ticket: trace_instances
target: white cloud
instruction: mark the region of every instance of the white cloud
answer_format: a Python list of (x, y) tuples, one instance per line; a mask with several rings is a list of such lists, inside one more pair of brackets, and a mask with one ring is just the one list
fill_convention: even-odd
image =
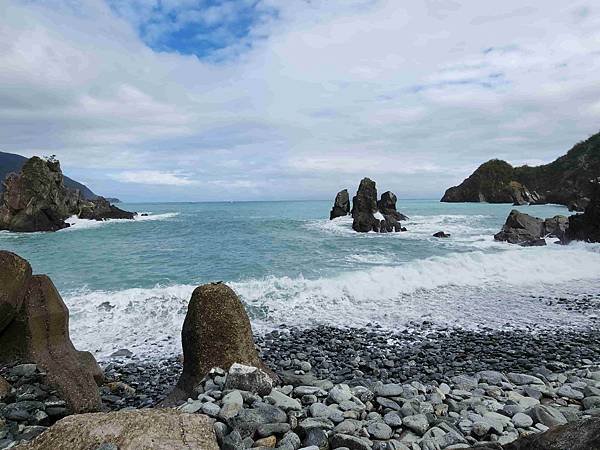
[(126, 171), (111, 175), (117, 181), (124, 183), (130, 183), (148, 185), (179, 186), (187, 186), (197, 184), (197, 180), (193, 180), (184, 175), (174, 173), (151, 170), (144, 170), (140, 171)]
[[(219, 199), (219, 189), (227, 184), (228, 196), (265, 195), (266, 182), (279, 186), (267, 195), (291, 198), (330, 197), (342, 186), (352, 186), (365, 174), (400, 192), (420, 188), (409, 195), (436, 196), (483, 161), (496, 156), (519, 162), (525, 153), (530, 160), (549, 161), (598, 129), (600, 94), (600, 8), (587, 1), (508, 0), (493, 6), (477, 0), (434, 0), (400, 3), (394, 0), (261, 0), (256, 8), (278, 11), (275, 18), (267, 14), (255, 23), (249, 35), (238, 42), (222, 37), (229, 46), (208, 59), (152, 49), (145, 43), (163, 39), (174, 29), (157, 16), (156, 0), (112, 1), (113, 9), (101, 0), (27, 2), (8, 0), (0, 4), (0, 149), (27, 154), (57, 154), (66, 168), (79, 173), (94, 171), (98, 190), (109, 186), (110, 174), (131, 174), (129, 185), (148, 178), (168, 180), (158, 195), (170, 199)], [(161, 1), (161, 10), (174, 12), (178, 26), (210, 24), (230, 23), (248, 2), (228, 2), (196, 13), (198, 1)], [(151, 38), (138, 31), (152, 21), (158, 23)], [(167, 178), (136, 176), (143, 172), (161, 174)], [(141, 188), (130, 195), (142, 198), (147, 190)]]

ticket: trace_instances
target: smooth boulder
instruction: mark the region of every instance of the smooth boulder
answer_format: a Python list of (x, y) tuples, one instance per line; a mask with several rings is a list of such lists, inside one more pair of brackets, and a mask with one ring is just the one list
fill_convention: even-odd
[(15, 254), (5, 251), (0, 251), (0, 333), (6, 328), (15, 317), (20, 309), (27, 290), (28, 285), (32, 275), (32, 271), (31, 267), (27, 261)]
[(227, 370), (235, 363), (259, 368), (274, 378), (276, 378), (260, 359), (254, 343), (250, 321), (243, 305), (233, 290), (223, 283), (210, 283), (196, 288), (192, 295), (182, 329), (182, 342), (184, 358), (183, 371), (178, 383), (165, 402), (165, 405), (173, 404), (192, 395), (194, 389), (212, 368), (217, 367)]
[(334, 204), (330, 213), (330, 221), (338, 217), (342, 217), (348, 215), (350, 212), (350, 200), (348, 191), (345, 189), (337, 193)]
[(34, 275), (28, 284), (28, 288), (20, 308), (16, 316), (0, 334), (0, 363), (12, 363), (16, 361), (33, 362), (47, 373), (47, 383), (56, 388), (73, 413), (96, 411), (101, 407), (100, 395), (92, 373), (81, 364), (80, 358), (70, 339), (68, 323), (69, 319), (68, 309), (50, 279), (44, 275)]
[(24, 450), (46, 450), (50, 449), (81, 450), (97, 450), (101, 448), (117, 448), (121, 450), (219, 450), (213, 429), (213, 421), (204, 415), (182, 413), (172, 409), (142, 409), (140, 410), (75, 415), (67, 417), (59, 421), (48, 430), (29, 443), (18, 446)]

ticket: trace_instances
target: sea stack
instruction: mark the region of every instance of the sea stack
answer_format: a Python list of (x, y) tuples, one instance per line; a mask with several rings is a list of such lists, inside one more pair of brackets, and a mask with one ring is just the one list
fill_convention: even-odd
[(406, 216), (398, 212), (396, 208), (397, 196), (390, 191), (385, 192), (378, 202), (376, 183), (368, 178), (364, 178), (360, 183), (357, 193), (353, 200), (352, 214), (353, 220), (353, 229), (358, 232), (366, 232), (373, 231), (382, 233), (403, 231), (399, 220), (407, 220)]
[(347, 189), (343, 189), (342, 191), (338, 192), (335, 199), (334, 204), (330, 213), (330, 221), (338, 217), (342, 217), (350, 214), (350, 201), (349, 194)]

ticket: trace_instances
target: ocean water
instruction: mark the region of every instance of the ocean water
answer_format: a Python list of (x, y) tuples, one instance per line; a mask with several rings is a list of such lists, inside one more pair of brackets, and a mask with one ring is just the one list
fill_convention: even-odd
[[(549, 239), (547, 247), (523, 248), (493, 241), (493, 236), (501, 227), (513, 206), (482, 204), (446, 204), (435, 201), (399, 201), (399, 210), (409, 216), (406, 233), (360, 234), (352, 231), (350, 217), (328, 221), (330, 201), (133, 204), (122, 204), (123, 208), (150, 214), (132, 221), (95, 222), (72, 219), (73, 227), (59, 232), (26, 234), (0, 233), (0, 248), (16, 252), (30, 261), (35, 272), (50, 275), (71, 311), (71, 337), (78, 347), (93, 351), (101, 359), (123, 346), (146, 358), (180, 353), (180, 331), (190, 294), (197, 285), (222, 279), (242, 297), (257, 332), (284, 325), (304, 327), (327, 324), (343, 327), (358, 327), (376, 323), (392, 331), (407, 329), (424, 320), (439, 326), (475, 329), (540, 329), (586, 327), (597, 319), (592, 313), (570, 311), (555, 300), (575, 301), (600, 294), (600, 246), (592, 244), (554, 245)], [(518, 208), (541, 218), (568, 213), (565, 207), (546, 205)], [(435, 239), (431, 235), (441, 230), (452, 234), (450, 239)]]

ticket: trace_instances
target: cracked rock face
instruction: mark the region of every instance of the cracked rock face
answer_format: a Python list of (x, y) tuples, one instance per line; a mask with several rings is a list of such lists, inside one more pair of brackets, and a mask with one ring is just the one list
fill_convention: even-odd
[(171, 409), (144, 409), (140, 410), (75, 415), (62, 419), (35, 440), (19, 448), (26, 450), (66, 449), (95, 450), (104, 445), (112, 445), (121, 450), (161, 449), (180, 450), (194, 448), (206, 450), (219, 450), (213, 429), (212, 420), (203, 415), (182, 413)]

